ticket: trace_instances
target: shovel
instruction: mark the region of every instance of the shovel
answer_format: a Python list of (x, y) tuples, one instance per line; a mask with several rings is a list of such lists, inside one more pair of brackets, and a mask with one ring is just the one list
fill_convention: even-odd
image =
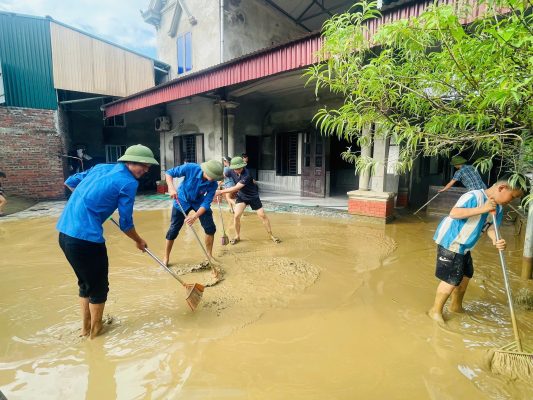
[[(187, 292), (185, 299), (193, 312), (196, 309), (202, 298), (204, 290), (204, 286), (198, 283), (192, 284), (187, 284), (176, 275), (156, 256), (147, 248), (144, 248), (145, 252), (148, 254), (170, 274), (174, 278), (185, 288)], [(120, 228), (119, 224), (111, 217), (110, 219), (116, 226)]]
[(220, 199), (218, 195), (217, 197), (217, 201), (220, 217), (222, 226), (223, 234), (222, 238), (221, 239), (221, 243), (224, 247), (225, 246), (229, 243), (229, 239), (225, 232), (224, 221), (222, 212), (220, 204)]

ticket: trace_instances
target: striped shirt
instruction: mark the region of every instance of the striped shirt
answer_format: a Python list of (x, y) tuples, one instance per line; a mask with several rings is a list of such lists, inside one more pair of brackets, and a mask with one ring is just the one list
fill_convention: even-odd
[[(482, 230), (487, 220), (488, 213), (482, 214), (463, 219), (455, 219), (448, 216), (441, 221), (437, 229), (433, 238), (436, 243), (451, 251), (461, 254), (465, 254), (475, 246), (482, 233)], [(476, 208), (485, 204), (488, 198), (483, 190), (474, 190), (466, 193), (460, 197), (454, 207), (461, 208)], [(503, 216), (502, 208), (499, 204), (496, 209), (497, 211), (497, 219), (499, 225)]]
[(487, 189), (479, 174), (475, 168), (469, 165), (464, 165), (457, 171), (456, 171), (453, 177), (453, 180), (460, 181), (465, 187), (468, 191), (484, 189)]

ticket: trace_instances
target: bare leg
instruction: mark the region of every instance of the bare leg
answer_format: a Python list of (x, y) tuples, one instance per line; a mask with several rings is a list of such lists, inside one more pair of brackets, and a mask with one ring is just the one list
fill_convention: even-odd
[(241, 229), (240, 220), (241, 218), (245, 208), (246, 208), (246, 204), (244, 203), (239, 203), (235, 205), (235, 209), (234, 222), (236, 233), (234, 240), (240, 240), (240, 227)]
[(232, 194), (230, 193), (225, 193), (225, 198), (227, 202), (230, 207), (230, 209), (232, 213), (234, 212), (235, 204), (235, 200), (231, 198)]
[(435, 299), (433, 307), (428, 311), (428, 315), (433, 319), (438, 322), (444, 322), (443, 315), (443, 309), (446, 302), (450, 296), (452, 292), (456, 287), (445, 282), (441, 281), (437, 288)]
[(3, 195), (0, 195), (0, 214), (4, 214), (3, 213), (4, 208), (7, 203), (7, 201)]
[(80, 297), (79, 302), (81, 310), (82, 320), (82, 330), (80, 336), (87, 336), (90, 334), (91, 328), (91, 317), (89, 309), (89, 298)]
[(273, 236), (271, 227), (269, 219), (265, 213), (263, 208), (257, 210), (257, 214), (260, 219), (261, 219), (262, 223), (266, 230), (268, 234), (270, 239), (276, 243), (280, 243), (280, 241), (277, 237)]
[(465, 293), (470, 279), (464, 276), (459, 286), (455, 287), (451, 294), (451, 303), (449, 307), (450, 311), (458, 313), (463, 313), (464, 311), (462, 304)]
[(168, 240), (167, 238), (165, 246), (165, 255), (163, 259), (163, 263), (168, 266), (170, 255), (174, 242), (174, 240)]
[(210, 258), (213, 258), (212, 253), (214, 239), (214, 235), (207, 235), (206, 233), (205, 238), (205, 243), (206, 249), (208, 253)]
[(105, 305), (105, 302), (98, 304), (93, 304), (89, 303), (89, 307), (91, 320), (91, 325), (90, 338), (93, 339), (101, 333), (103, 326), (102, 318)]

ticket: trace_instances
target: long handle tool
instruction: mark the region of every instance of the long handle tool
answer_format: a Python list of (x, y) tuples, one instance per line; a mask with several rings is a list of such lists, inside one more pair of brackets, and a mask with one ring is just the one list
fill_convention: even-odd
[[(150, 256), (186, 289), (187, 294), (185, 299), (193, 312), (196, 309), (200, 302), (203, 295), (204, 290), (204, 286), (198, 283), (192, 284), (187, 284), (181, 279), (171, 270), (156, 256), (147, 248), (145, 248), (145, 252)], [(109, 219), (120, 229), (119, 224), (112, 218)]]
[(229, 243), (229, 239), (225, 231), (224, 221), (220, 203), (220, 200), (219, 196), (215, 196), (217, 197), (217, 201), (219, 212), (221, 223), (222, 225), (223, 235), (221, 239), (221, 244), (224, 246), (228, 244)]
[(416, 211), (412, 214), (415, 215), (425, 207), (437, 197), (440, 193), (439, 191), (437, 194), (436, 194), (429, 200)]
[[(498, 373), (514, 378), (519, 378), (529, 382), (533, 377), (533, 353), (527, 351), (523, 347), (520, 338), (513, 303), (511, 289), (508, 276), (506, 263), (503, 251), (499, 249), (499, 255), (511, 318), (515, 341), (501, 348), (496, 350), (492, 359), (491, 366), (492, 371)], [(494, 210), (492, 216), (494, 228), (497, 241), (501, 238)]]

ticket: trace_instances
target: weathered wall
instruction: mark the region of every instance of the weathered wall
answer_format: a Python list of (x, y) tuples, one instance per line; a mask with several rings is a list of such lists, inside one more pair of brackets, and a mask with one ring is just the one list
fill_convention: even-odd
[(224, 5), (225, 9), (224, 16), (224, 61), (226, 61), (263, 48), (282, 43), (306, 33), (305, 30), (261, 0), (225, 0)]
[(160, 25), (156, 31), (158, 54), (158, 59), (171, 65), (170, 78), (177, 78), (177, 36), (191, 31), (192, 43), (192, 73), (260, 49), (284, 42), (306, 32), (290, 20), (260, 0), (224, 0), (223, 57), (222, 61), (220, 54), (221, 43), (220, 26), (220, 2), (216, 0), (196, 0), (187, 2), (187, 7), (197, 21), (196, 25), (191, 24), (186, 13), (182, 11), (175, 36), (169, 35), (174, 14), (176, 1), (170, 1), (161, 11)]
[(174, 136), (202, 133), (204, 134), (204, 156), (205, 160), (214, 159), (220, 160), (222, 156), (222, 141), (221, 116), (219, 107), (215, 105), (213, 100), (200, 97), (195, 97), (190, 102), (184, 101), (180, 101), (167, 105), (167, 115), (170, 116), (172, 123), (172, 130), (163, 134), (161, 141), (161, 150), (162, 170), (174, 167), (174, 149), (173, 140)]
[(8, 197), (12, 194), (39, 199), (51, 199), (60, 198), (64, 196), (63, 175), (63, 160), (60, 155), (64, 152), (64, 147), (59, 130), (59, 124), (56, 111), (22, 108), (0, 107), (0, 170), (6, 173), (7, 179), (4, 184), (5, 192)]
[(176, 1), (169, 1), (167, 6), (165, 6), (161, 12), (161, 21), (156, 33), (158, 59), (170, 65), (170, 79), (177, 78), (177, 37), (187, 32), (191, 32), (192, 36), (192, 72), (207, 68), (220, 62), (220, 37), (219, 12), (218, 1), (208, 0), (187, 1), (188, 8), (197, 21), (197, 25), (191, 25), (185, 12), (182, 12), (177, 31), (176, 36), (170, 36), (169, 33), (175, 8)]

